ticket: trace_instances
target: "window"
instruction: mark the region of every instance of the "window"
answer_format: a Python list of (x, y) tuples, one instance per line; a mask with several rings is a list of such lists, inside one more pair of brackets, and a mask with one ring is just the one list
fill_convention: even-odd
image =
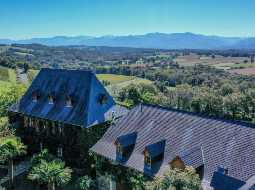
[(43, 129), (46, 129), (47, 121), (44, 121), (43, 124)]
[(61, 158), (63, 155), (63, 148), (62, 147), (58, 147), (57, 152), (57, 156)]
[(29, 127), (32, 127), (33, 126), (33, 122), (32, 118), (29, 118)]
[(219, 166), (217, 171), (220, 173), (227, 175), (228, 175), (228, 168), (227, 168), (223, 166)]
[(151, 168), (151, 158), (148, 152), (146, 152), (145, 151), (144, 160), (146, 167)]
[(32, 98), (33, 102), (37, 102), (40, 97), (40, 92), (37, 90), (35, 90), (32, 94)]
[(37, 120), (35, 120), (35, 130), (38, 134), (40, 132), (39, 127), (39, 121)]
[(152, 168), (155, 163), (159, 163), (162, 162), (164, 155), (165, 144), (165, 140), (162, 140), (155, 143), (149, 145), (145, 147), (144, 154), (144, 162), (145, 168), (150, 169)]
[(24, 119), (24, 127), (27, 127), (28, 125), (28, 117), (25, 116)]
[(120, 136), (116, 139), (114, 143), (116, 147), (116, 157), (117, 161), (124, 161), (128, 160), (130, 156), (135, 145), (137, 134), (136, 132), (132, 133), (131, 133)]
[(123, 154), (123, 148), (119, 142), (117, 145), (117, 153), (121, 155)]
[(122, 161), (124, 158), (124, 153), (123, 146), (119, 143), (117, 143), (116, 148), (117, 156), (117, 160)]
[(44, 143), (40, 142), (40, 151), (44, 150), (43, 149), (43, 144)]
[(32, 98), (33, 102), (37, 102), (38, 99), (37, 96), (33, 96)]
[(101, 105), (106, 104), (108, 100), (108, 98), (106, 94), (100, 94), (99, 96), (99, 100), (98, 100)]
[(45, 127), (46, 133), (48, 136), (50, 133), (50, 121), (45, 121), (46, 124), (45, 125), (46, 129)]
[(50, 104), (54, 104), (56, 100), (56, 93), (55, 92), (51, 92), (50, 94), (49, 92), (48, 99), (48, 103)]
[(61, 123), (59, 121), (57, 125), (59, 135), (62, 135), (63, 134), (63, 130), (62, 127), (63, 127)]
[(53, 104), (54, 102), (54, 97), (51, 95), (49, 95), (48, 100), (49, 104)]
[(55, 128), (56, 128), (55, 123), (56, 122), (52, 122), (52, 126), (51, 124), (52, 128), (52, 134), (55, 134), (56, 133)]
[(66, 107), (72, 107), (73, 103), (71, 97), (68, 96), (66, 99)]

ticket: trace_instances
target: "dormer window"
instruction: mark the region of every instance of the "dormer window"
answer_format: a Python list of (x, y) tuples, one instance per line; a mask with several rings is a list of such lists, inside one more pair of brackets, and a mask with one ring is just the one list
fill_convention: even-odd
[(98, 100), (101, 105), (106, 104), (108, 100), (108, 98), (106, 94), (100, 94)]
[(48, 103), (50, 104), (54, 104), (56, 99), (56, 95), (55, 97), (54, 93), (50, 93), (52, 94), (49, 94), (48, 99)]
[(157, 162), (162, 161), (164, 154), (165, 144), (165, 140), (146, 146), (144, 152), (144, 163), (145, 169), (149, 169), (150, 170), (152, 168), (153, 164)]
[(228, 168), (221, 166), (217, 168), (219, 169), (216, 171), (222, 174), (227, 175), (228, 175)]
[(73, 105), (73, 101), (71, 97), (72, 96), (67, 96), (66, 99), (66, 107), (72, 107)]
[(135, 145), (136, 140), (137, 136), (137, 134), (136, 132), (128, 134), (124, 135), (123, 135), (117, 138), (115, 142), (116, 148), (116, 159), (119, 161), (123, 161), (127, 160), (131, 153)]
[(169, 163), (171, 168), (174, 169), (184, 170), (185, 168), (185, 164), (181, 158), (180, 156), (177, 156)]
[(40, 96), (40, 92), (37, 90), (35, 90), (32, 94), (32, 98), (33, 102), (37, 102), (39, 100)]

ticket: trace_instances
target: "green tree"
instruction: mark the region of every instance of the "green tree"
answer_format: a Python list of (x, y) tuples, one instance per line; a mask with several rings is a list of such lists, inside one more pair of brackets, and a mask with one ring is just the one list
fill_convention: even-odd
[(35, 165), (42, 163), (40, 162), (44, 160), (48, 162), (55, 160), (54, 159), (56, 158), (51, 154), (49, 153), (48, 149), (43, 149), (40, 153), (33, 156), (31, 160), (32, 167), (33, 166), (37, 166)]
[(254, 63), (254, 56), (251, 56), (251, 63)]
[(13, 130), (10, 129), (10, 124), (8, 123), (8, 119), (7, 117), (3, 117), (1, 118), (0, 116), (0, 139), (4, 137), (5, 137), (13, 135)]
[(32, 167), (32, 168), (27, 178), (33, 181), (36, 181), (40, 183), (47, 184), (48, 186), (48, 190), (55, 190), (55, 186), (61, 186), (67, 184), (71, 180), (71, 176), (72, 170), (70, 169), (71, 168), (65, 167), (65, 163), (58, 159), (48, 162), (45, 160), (40, 160), (42, 161), (38, 164)]
[(95, 183), (93, 179), (92, 179), (88, 176), (84, 176), (80, 178), (79, 178), (77, 182), (77, 186), (76, 184), (77, 189), (82, 190), (90, 190), (95, 188)]
[(27, 73), (29, 68), (28, 62), (27, 64), (26, 61), (23, 65), (24, 72)]
[(9, 84), (7, 85), (1, 85), (0, 90), (0, 117), (8, 116), (7, 115), (7, 110), (9, 107), (10, 106), (18, 101), (25, 92), (26, 90), (26, 86), (22, 85), (18, 84), (20, 85), (13, 84)]
[(145, 179), (143, 175), (141, 174), (137, 174), (132, 176), (131, 175), (130, 180), (132, 187), (133, 190), (145, 190)]
[(8, 137), (10, 138), (5, 138), (0, 144), (0, 161), (3, 162), (8, 162), (9, 166), (9, 173), (11, 181), (11, 185), (13, 185), (14, 177), (14, 169), (13, 160), (18, 156), (20, 156), (26, 154), (26, 146), (22, 143), (20, 139), (15, 137)]
[(166, 172), (163, 176), (163, 177), (156, 178), (154, 181), (148, 183), (146, 187), (147, 187), (148, 190), (175, 190), (173, 189), (180, 190), (202, 190), (201, 183), (201, 182), (198, 175), (192, 167), (187, 167), (183, 170), (175, 169), (171, 169)]
[(233, 93), (234, 91), (234, 89), (232, 85), (228, 83), (223, 85), (222, 86), (220, 90), (221, 95), (225, 96)]
[(224, 98), (224, 103), (226, 114), (231, 116), (234, 119), (240, 119), (240, 115), (238, 115), (242, 112), (241, 107), (241, 97), (240, 93), (234, 93), (229, 95)]

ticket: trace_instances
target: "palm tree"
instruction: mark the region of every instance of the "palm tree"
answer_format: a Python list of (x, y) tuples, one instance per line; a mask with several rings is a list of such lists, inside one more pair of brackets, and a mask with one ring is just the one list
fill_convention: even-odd
[(48, 190), (55, 190), (55, 186), (57, 185), (58, 186), (67, 184), (71, 179), (71, 174), (72, 170), (70, 168), (66, 167), (65, 168), (65, 163), (60, 160), (56, 159), (54, 160), (49, 162), (45, 160), (41, 160), (41, 162), (33, 167), (30, 172), (27, 178), (33, 181), (38, 181), (40, 182), (48, 185)]
[(22, 143), (20, 139), (16, 137), (8, 137), (10, 138), (5, 138), (0, 144), (0, 161), (3, 162), (8, 162), (9, 164), (9, 173), (11, 181), (11, 185), (13, 185), (14, 177), (14, 172), (13, 159), (19, 156), (26, 154), (26, 146)]
[(49, 162), (55, 160), (55, 156), (49, 153), (48, 149), (43, 149), (40, 153), (33, 156), (31, 160), (31, 165), (34, 166), (35, 166), (41, 163), (42, 160)]

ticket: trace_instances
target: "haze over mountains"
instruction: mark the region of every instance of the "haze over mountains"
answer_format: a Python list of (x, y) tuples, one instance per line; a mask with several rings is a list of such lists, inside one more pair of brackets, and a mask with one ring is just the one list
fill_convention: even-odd
[(255, 37), (244, 38), (240, 37), (232, 37), (210, 36), (203, 35), (190, 33), (174, 33), (170, 34), (162, 33), (147, 33), (149, 34), (141, 35), (115, 36), (104, 36), (100, 37), (84, 36), (66, 37), (68, 36), (59, 36), (47, 38), (34, 38), (23, 40), (0, 39), (0, 44), (10, 44), (14, 43), (21, 44), (26, 44), (37, 43), (50, 46), (60, 46), (75, 45), (98, 46), (121, 47), (148, 48), (171, 49), (255, 49)]

